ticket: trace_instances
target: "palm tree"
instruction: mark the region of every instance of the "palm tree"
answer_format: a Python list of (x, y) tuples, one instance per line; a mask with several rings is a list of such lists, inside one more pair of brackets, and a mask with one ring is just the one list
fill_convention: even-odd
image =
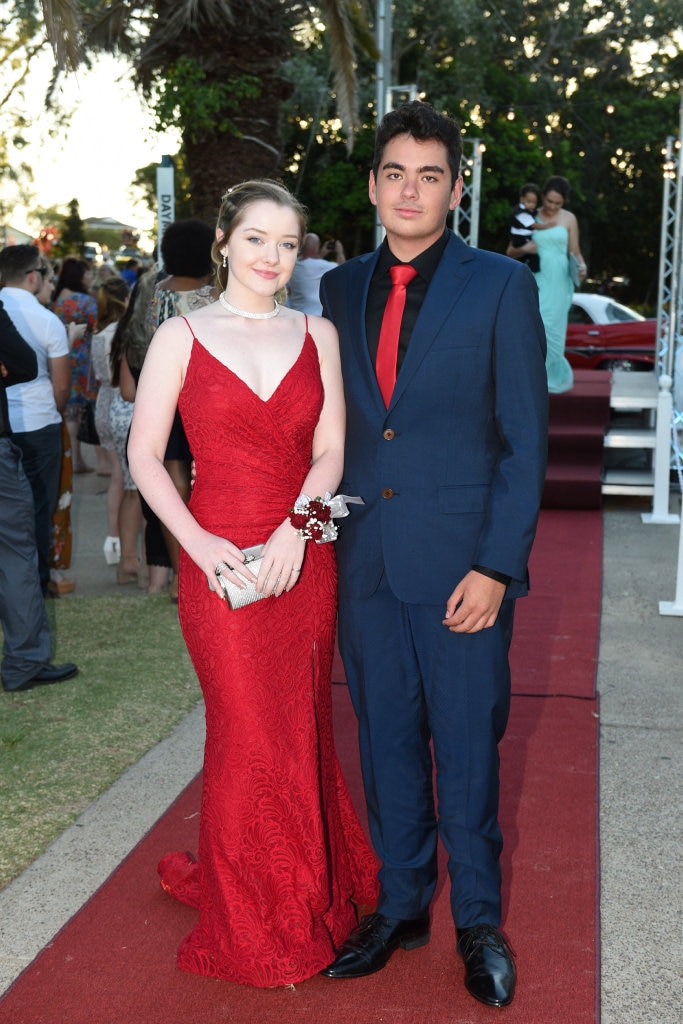
[(358, 122), (354, 48), (374, 53), (374, 43), (362, 7), (364, 0), (317, 0), (315, 7), (303, 0), (152, 0), (137, 3), (126, 0), (80, 3), (76, 0), (41, 0), (46, 26), (59, 69), (73, 69), (92, 51), (102, 50), (121, 54), (131, 59), (137, 84), (152, 104), (160, 127), (175, 123), (181, 129), (187, 169), (191, 180), (193, 214), (212, 221), (221, 194), (230, 183), (256, 176), (276, 177), (281, 169), (280, 121), (282, 104), (293, 88), (281, 75), (282, 62), (296, 49), (295, 34), (311, 30), (316, 16), (326, 25), (338, 115), (346, 128), (351, 148)]

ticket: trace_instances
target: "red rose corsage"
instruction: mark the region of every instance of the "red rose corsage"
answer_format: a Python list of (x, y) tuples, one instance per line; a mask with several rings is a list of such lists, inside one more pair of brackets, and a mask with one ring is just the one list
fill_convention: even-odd
[(310, 500), (306, 495), (301, 495), (294, 507), (289, 509), (289, 518), (292, 525), (302, 539), (319, 542), (333, 540), (337, 537), (337, 528), (332, 519), (332, 511), (328, 502), (320, 496)]

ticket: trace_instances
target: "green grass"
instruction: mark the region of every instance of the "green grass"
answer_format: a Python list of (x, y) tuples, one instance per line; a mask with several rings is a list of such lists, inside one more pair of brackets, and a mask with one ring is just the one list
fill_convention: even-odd
[(181, 634), (176, 609), (165, 596), (138, 595), (129, 597), (72, 598), (48, 603), (53, 639), (53, 661), (74, 661), (81, 671), (75, 680), (18, 694), (1, 693), (0, 699), (0, 889), (13, 879), (129, 767), (170, 732), (202, 698)]

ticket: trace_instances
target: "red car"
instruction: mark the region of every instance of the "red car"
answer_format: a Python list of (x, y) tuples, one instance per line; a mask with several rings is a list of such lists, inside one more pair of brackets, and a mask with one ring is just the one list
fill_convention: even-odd
[(656, 360), (656, 319), (644, 319), (640, 314), (607, 296), (588, 293), (575, 293), (570, 310), (566, 342), (566, 355), (569, 362), (575, 369), (597, 369), (652, 370)]

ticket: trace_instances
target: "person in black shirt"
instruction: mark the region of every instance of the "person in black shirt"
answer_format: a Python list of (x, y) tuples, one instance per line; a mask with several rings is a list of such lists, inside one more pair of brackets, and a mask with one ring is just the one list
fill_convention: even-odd
[[(540, 188), (531, 182), (523, 185), (520, 191), (519, 201), (512, 211), (511, 216), (509, 244), (514, 248), (519, 248), (531, 239), (533, 231), (542, 229), (544, 225), (537, 223), (536, 214), (540, 201)], [(525, 255), (522, 259), (533, 273), (538, 273), (540, 269), (540, 260), (537, 253)]]

